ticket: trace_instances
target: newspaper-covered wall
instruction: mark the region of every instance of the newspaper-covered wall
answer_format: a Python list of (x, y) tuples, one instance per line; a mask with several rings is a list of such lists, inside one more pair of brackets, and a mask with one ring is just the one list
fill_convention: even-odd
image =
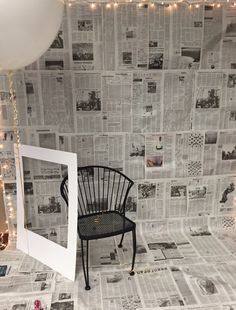
[[(217, 274), (224, 271), (226, 283), (233, 267), (218, 266), (209, 268), (209, 280), (218, 285), (216, 289), (209, 281), (210, 289), (204, 283), (205, 262), (214, 263), (232, 259), (236, 246), (227, 229), (235, 225), (236, 145), (236, 6), (229, 3), (220, 6), (207, 4), (197, 7), (178, 2), (176, 6), (126, 3), (109, 8), (101, 4), (92, 9), (89, 5), (73, 3), (71, 7), (66, 8), (62, 24), (54, 41), (46, 53), (35, 63), (15, 73), (14, 80), (16, 94), (21, 142), (26, 144), (78, 153), (78, 166), (95, 164), (107, 165), (120, 170), (135, 181), (127, 201), (127, 215), (138, 223), (139, 254), (136, 261), (147, 264), (156, 263), (155, 267), (148, 265), (146, 274), (138, 273), (138, 280), (129, 287), (129, 275), (123, 271), (114, 271), (114, 275), (94, 273), (91, 280), (96, 288), (95, 298), (78, 301), (89, 305), (89, 309), (132, 309), (154, 307), (189, 305), (189, 309), (235, 309), (235, 293), (225, 296), (229, 290)], [(0, 74), (0, 172), (4, 181), (4, 198), (10, 234), (10, 248), (14, 248), (16, 225), (16, 188), (13, 143), (15, 139), (7, 76)], [(45, 282), (50, 289), (55, 285), (59, 288), (51, 297), (45, 291), (45, 303), (52, 303), (52, 309), (76, 309), (77, 301), (74, 297), (74, 287), (46, 274)], [(127, 251), (116, 250), (116, 238), (104, 246), (95, 245), (94, 252), (102, 247), (103, 251), (97, 261), (91, 258), (91, 264), (102, 266), (109, 247), (113, 248), (114, 260), (107, 258), (106, 264), (115, 267), (131, 259), (132, 239), (126, 238)], [(35, 180), (29, 177), (27, 186), (29, 203), (33, 192), (47, 198), (50, 194), (41, 168)], [(50, 221), (42, 222), (42, 213), (34, 218), (36, 224), (41, 223), (40, 234), (64, 244), (64, 223), (61, 219), (65, 210), (57, 213), (61, 227), (56, 237), (50, 234)], [(32, 261), (21, 265), (21, 272), (42, 272), (42, 267), (34, 267)], [(196, 267), (186, 268), (181, 264), (196, 263), (196, 257), (200, 264), (201, 276), (196, 277)], [(214, 289), (219, 294), (217, 299), (226, 302), (217, 308), (206, 304), (214, 303)], [(59, 181), (56, 175), (63, 176), (63, 169), (49, 180), (54, 190)], [(160, 262), (171, 265), (173, 260), (182, 267), (158, 267)], [(105, 283), (118, 283), (118, 293), (107, 287)], [(155, 289), (155, 283), (164, 278), (165, 282)], [(155, 297), (156, 289), (167, 292)], [(28, 308), (32, 301), (29, 297), (24, 301)], [(227, 231), (219, 233), (218, 228), (223, 226)], [(200, 308), (191, 306), (202, 303), (206, 306)], [(36, 286), (34, 278), (26, 280)], [(183, 284), (180, 288), (174, 285), (179, 281)], [(63, 296), (72, 296), (67, 298), (64, 306)], [(146, 288), (140, 294), (140, 285)], [(97, 295), (102, 291), (103, 301)], [(124, 283), (129, 289), (125, 292), (123, 288)], [(153, 288), (144, 286), (150, 282)], [(156, 235), (165, 232), (161, 238)], [(236, 287), (232, 279), (231, 286)], [(191, 292), (198, 291), (199, 295)], [(170, 288), (168, 282), (173, 284)]]
[[(234, 208), (233, 199), (219, 196), (234, 197), (236, 168), (236, 62), (235, 53), (230, 52), (233, 47), (235, 38), (234, 23), (236, 16), (236, 7), (228, 3), (223, 6), (202, 5), (198, 8), (179, 2), (177, 7), (158, 4), (153, 5), (121, 4), (110, 9), (103, 5), (96, 5), (93, 9), (88, 5), (74, 4), (66, 8), (60, 30), (47, 52), (37, 61), (23, 70), (18, 71), (14, 77), (21, 139), (23, 143), (78, 153), (78, 166), (93, 164), (108, 165), (122, 171), (135, 181), (136, 186), (128, 198), (136, 204), (132, 209), (132, 219), (145, 220), (149, 218), (210, 215), (233, 213)], [(1, 129), (0, 140), (1, 174), (5, 183), (5, 196), (15, 201), (15, 177), (14, 160), (12, 144), (15, 140), (13, 129), (13, 114), (9, 101), (9, 88), (6, 76), (0, 75), (0, 111)], [(9, 220), (10, 229), (15, 229), (15, 219), (13, 215)]]

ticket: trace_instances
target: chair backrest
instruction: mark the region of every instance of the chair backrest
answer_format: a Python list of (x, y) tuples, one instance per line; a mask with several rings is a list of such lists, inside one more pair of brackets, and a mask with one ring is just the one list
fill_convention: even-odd
[[(79, 167), (77, 171), (78, 171), (78, 217), (94, 213), (100, 213), (110, 211), (117, 211), (121, 213), (125, 214), (125, 205), (126, 201), (129, 191), (132, 186), (134, 182), (122, 173), (115, 169), (103, 166), (87, 166), (83, 167)], [(63, 180), (60, 187), (61, 194), (67, 205), (68, 205), (68, 174)]]

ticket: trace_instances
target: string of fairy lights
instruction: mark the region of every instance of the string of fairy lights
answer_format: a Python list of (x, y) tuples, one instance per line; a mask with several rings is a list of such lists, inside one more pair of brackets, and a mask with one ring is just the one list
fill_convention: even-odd
[[(4, 176), (10, 168), (10, 163), (7, 163), (6, 158), (5, 161), (1, 166), (0, 176), (1, 186), (1, 190), (4, 195), (5, 199), (5, 203), (6, 219), (5, 224), (8, 225), (10, 221), (15, 219), (16, 217), (16, 211), (14, 207), (13, 206), (13, 194), (7, 194), (7, 196), (5, 192), (4, 181)], [(9, 97), (13, 114), (13, 129), (17, 146), (17, 150), (19, 150), (20, 140), (19, 130), (18, 125), (18, 115), (16, 99), (15, 90), (13, 80), (13, 72), (9, 71), (8, 75), (9, 93)], [(1, 131), (0, 136), (0, 140), (3, 142), (0, 142), (0, 151), (5, 149), (4, 148), (4, 140), (7, 144), (8, 142), (8, 134)], [(8, 238), (8, 244), (3, 243), (3, 235), (9, 232), (8, 228), (4, 230), (6, 231), (1, 231), (0, 234), (0, 246), (3, 250), (10, 242)], [(16, 236), (16, 232), (12, 230), (11, 234), (14, 238)], [(13, 136), (10, 132), (10, 140), (13, 141)]]
[(236, 8), (236, 1), (234, 0), (218, 0), (220, 1), (204, 0), (201, 1), (197, 0), (189, 0), (191, 1), (185, 0), (171, 0), (165, 1), (167, 0), (161, 1), (157, 0), (129, 0), (123, 1), (125, 0), (117, 1), (116, 0), (110, 1), (99, 1), (101, 2), (96, 1), (92, 2), (88, 1), (74, 0), (64, 0), (66, 5), (68, 5), (68, 7), (73, 7), (74, 5), (83, 4), (87, 4), (90, 8), (91, 10), (95, 10), (99, 7), (104, 5), (106, 9), (115, 9), (119, 7), (119, 5), (130, 4), (136, 5), (138, 7), (136, 8), (141, 8), (147, 5), (151, 8), (155, 8), (162, 7), (166, 8), (170, 10), (173, 8), (173, 9), (177, 9), (180, 4), (188, 6), (190, 9), (193, 8), (199, 9), (201, 5), (209, 5), (213, 7), (219, 8), (226, 5)]

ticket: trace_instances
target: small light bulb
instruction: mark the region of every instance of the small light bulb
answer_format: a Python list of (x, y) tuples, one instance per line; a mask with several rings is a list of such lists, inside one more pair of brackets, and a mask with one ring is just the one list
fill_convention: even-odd
[(142, 3), (139, 3), (138, 6), (138, 8), (141, 8), (142, 7)]
[(170, 3), (168, 7), (170, 10), (172, 7), (172, 5)]
[(114, 7), (118, 7), (118, 3), (116, 1), (114, 4)]
[(189, 6), (190, 10), (192, 7), (192, 5), (190, 3)]
[(107, 3), (106, 6), (107, 9), (110, 9), (111, 8), (111, 4), (109, 3)]
[(7, 205), (8, 206), (12, 206), (12, 202), (8, 202)]
[(218, 8), (222, 7), (221, 6), (218, 2), (217, 7)]
[(150, 7), (154, 8), (156, 6), (154, 5), (156, 4), (152, 3), (151, 2)]
[(13, 211), (13, 207), (10, 207), (9, 210), (11, 213)]
[(129, 0), (129, 2), (132, 2), (132, 0)]
[(199, 4), (196, 4), (195, 7), (198, 8), (199, 8)]
[(90, 5), (91, 9), (95, 9), (96, 7), (95, 3), (91, 3)]
[(164, 5), (164, 2), (161, 2), (161, 5)]
[(175, 2), (173, 6), (175, 7), (173, 8), (177, 8), (177, 4)]
[(0, 149), (3, 149), (4, 145), (3, 147), (3, 144), (0, 144)]
[(72, 5), (71, 1), (70, 3), (69, 1), (68, 6), (71, 7)]

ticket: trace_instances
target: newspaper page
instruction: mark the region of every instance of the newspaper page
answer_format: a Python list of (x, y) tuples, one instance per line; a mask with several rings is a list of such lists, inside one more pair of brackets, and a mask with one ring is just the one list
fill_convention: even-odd
[(117, 135), (98, 135), (94, 137), (94, 144), (95, 164), (100, 165), (112, 167), (120, 171), (123, 171), (123, 135)]
[(218, 132), (216, 131), (206, 131), (205, 134), (204, 148), (203, 163), (203, 175), (213, 175), (215, 174), (216, 164), (217, 148), (218, 136)]
[(194, 113), (193, 126), (195, 130), (202, 129), (215, 129), (219, 128), (220, 124), (220, 118), (221, 108), (225, 105), (226, 87), (227, 83), (226, 76), (223, 72), (196, 72), (196, 88), (194, 102)]
[(229, 71), (228, 70), (226, 80), (227, 78), (227, 86), (226, 88), (227, 92), (225, 101), (223, 103), (221, 110), (220, 124), (220, 128), (229, 129), (235, 129), (236, 127), (236, 110), (235, 106), (236, 100), (236, 76), (235, 72), (231, 71)]
[(27, 143), (27, 144), (35, 146), (37, 146), (50, 149), (58, 149), (58, 141), (57, 136), (58, 128), (57, 126), (53, 126), (47, 127), (41, 126), (35, 127), (31, 126), (31, 127), (27, 129), (26, 137)]
[(134, 179), (143, 179), (144, 177), (144, 168), (145, 146), (145, 139), (144, 135), (138, 134), (126, 134), (125, 139), (125, 173), (129, 178)]
[(183, 222), (185, 233), (188, 238), (199, 254), (204, 257), (215, 256), (219, 256), (224, 255), (229, 253), (225, 248), (210, 231), (208, 222), (207, 217), (199, 217), (197, 218), (186, 218), (182, 220), (185, 222)]
[(63, 165), (57, 164), (52, 162), (30, 158), (25, 156), (22, 157), (24, 176), (24, 181), (43, 180), (57, 180), (61, 178), (61, 173)]
[(191, 217), (196, 216), (203, 216), (212, 215), (213, 211), (213, 205), (215, 205), (214, 197), (215, 189), (215, 180), (212, 178), (206, 179), (208, 178), (194, 178), (189, 181), (188, 188), (187, 197), (188, 195), (188, 207), (187, 216)]
[(2, 251), (1, 250), (0, 261), (1, 277), (16, 275), (18, 272), (19, 266), (22, 259), (24, 255), (21, 251), (4, 249), (6, 250)]
[(135, 182), (134, 184), (131, 188), (128, 195), (126, 202), (126, 204), (125, 208), (127, 217), (134, 221), (135, 221), (137, 212), (137, 185)]
[(161, 217), (163, 217), (164, 209), (164, 197), (165, 183), (163, 182), (154, 183), (145, 181), (146, 182), (138, 183), (138, 195), (137, 216), (137, 220), (146, 220), (157, 219)]
[(188, 182), (189, 181), (180, 179), (178, 180), (173, 180), (167, 181), (166, 187), (165, 210), (166, 214), (165, 214), (167, 218), (181, 217), (186, 216), (187, 212), (187, 190)]
[(179, 251), (182, 255), (181, 259), (174, 258), (172, 261), (173, 264), (178, 265), (194, 264), (202, 262), (203, 263), (205, 262), (199, 255), (196, 250), (193, 246), (192, 244), (186, 236), (183, 229), (183, 222), (182, 218), (169, 218), (167, 222), (167, 230), (170, 237), (175, 243)]
[(1, 296), (0, 307), (1, 310), (27, 310), (34, 309), (36, 300), (39, 300), (41, 304), (41, 309), (50, 309), (51, 304), (52, 294), (47, 292), (46, 293), (42, 292), (38, 293), (36, 293), (24, 295), (21, 295)]
[[(186, 310), (222, 310), (222, 309), (226, 310), (230, 309), (231, 304), (227, 305), (224, 306), (227, 308), (223, 308), (219, 305), (213, 304), (215, 305), (209, 305), (193, 306), (185, 306), (184, 309)], [(139, 308), (136, 310), (150, 310), (150, 308)], [(175, 307), (174, 309), (176, 310), (180, 310), (184, 308), (180, 307)], [(168, 310), (172, 310), (173, 308), (174, 307), (167, 307), (164, 309)], [(151, 308), (154, 310), (158, 310), (162, 308), (157, 307), (159, 308)]]
[(232, 176), (233, 177), (228, 177), (218, 178), (216, 182), (217, 182), (216, 187), (216, 201), (215, 205), (216, 211), (215, 209), (215, 214), (220, 215), (231, 215), (231, 216), (235, 215), (236, 209), (235, 197), (235, 193), (236, 177)]
[(24, 74), (24, 80), (26, 92), (26, 97), (27, 119), (27, 125), (30, 126), (43, 125), (43, 106), (42, 102), (40, 78), (40, 73), (36, 71), (28, 71), (30, 72), (25, 71)]
[(210, 218), (210, 222), (211, 230), (218, 239), (227, 249), (230, 253), (226, 258), (225, 256), (223, 262), (234, 261), (234, 256), (233, 256), (236, 252), (236, 241), (234, 237), (235, 229), (235, 220), (234, 216), (230, 215), (227, 215), (223, 216), (218, 216)]
[(154, 135), (146, 135), (145, 157), (145, 161), (146, 177), (150, 179), (155, 178), (164, 178), (173, 177), (174, 171), (174, 166), (175, 164), (173, 150), (172, 146), (174, 142), (174, 138), (172, 134), (158, 134)]
[(76, 280), (78, 280), (76, 282), (78, 289), (76, 293), (78, 302), (78, 306), (77, 308), (75, 307), (71, 309), (74, 310), (80, 309), (99, 310), (103, 310), (102, 304), (101, 287), (101, 279), (100, 272), (95, 271), (90, 273), (90, 282), (93, 289), (90, 290), (85, 293), (84, 286), (85, 285), (81, 285), (81, 279), (83, 282), (83, 275), (81, 272), (79, 275)]
[(173, 11), (172, 12), (172, 26), (171, 30), (172, 36), (172, 46), (170, 50), (170, 69), (198, 69), (200, 65), (201, 50), (203, 21), (203, 10), (204, 6), (200, 6), (196, 9), (186, 4), (179, 4), (176, 8), (169, 5), (169, 10)]
[(102, 101), (103, 123), (103, 132), (131, 132), (132, 125), (131, 124), (131, 111), (132, 89), (132, 74), (127, 72), (125, 73), (121, 73), (107, 72), (102, 75)]
[[(138, 229), (136, 233), (137, 240), (136, 249), (136, 256), (135, 261), (137, 265), (138, 266), (145, 263), (152, 262), (153, 260), (152, 256), (149, 251), (146, 243), (139, 229)], [(118, 257), (119, 257), (121, 265), (125, 265), (128, 269), (132, 260), (133, 252), (133, 243), (132, 236), (131, 234), (127, 234), (124, 239), (122, 243), (122, 248), (117, 248)], [(120, 241), (120, 236), (118, 236), (114, 239), (116, 239), (116, 244), (118, 245)]]
[(159, 69), (167, 69), (169, 61), (170, 39), (170, 16), (171, 12), (166, 6), (155, 3), (155, 5), (149, 5), (148, 23), (149, 25), (149, 51), (148, 58), (149, 56), (148, 65), (148, 70)]
[[(21, 256), (19, 257), (22, 257), (18, 268), (18, 272), (21, 273), (28, 273), (43, 272), (52, 270), (48, 266), (43, 264), (37, 260), (30, 256), (21, 252)], [(22, 256), (23, 254), (23, 258)]]
[(223, 131), (219, 133), (219, 138), (217, 152), (217, 159), (216, 174), (231, 174), (235, 171), (236, 165), (236, 132), (234, 131)]
[(174, 240), (168, 233), (167, 228), (168, 222), (163, 220), (164, 221), (155, 221), (147, 222), (142, 224), (143, 237), (147, 244), (149, 252), (152, 257), (152, 261), (155, 262), (171, 259), (172, 260), (178, 259), (182, 259), (183, 256)]
[(55, 285), (55, 281), (54, 278), (56, 273), (52, 272), (48, 271), (48, 272), (44, 271), (46, 272), (37, 273), (25, 274), (20, 274), (9, 276), (1, 277), (0, 280), (0, 286), (1, 296), (7, 295), (7, 294), (11, 293), (11, 295), (17, 293), (17, 294), (39, 292), (37, 291), (50, 292), (54, 289)]
[(162, 89), (161, 91), (162, 83), (162, 73), (136, 72), (133, 75), (133, 99), (132, 103), (133, 123), (133, 132), (137, 133), (142, 132), (156, 132), (161, 130), (161, 116), (162, 110), (161, 106), (162, 98)]
[(61, 197), (60, 192), (60, 188), (61, 180), (57, 181), (49, 180), (45, 181), (24, 182), (25, 193), (24, 200), (25, 198), (26, 218), (26, 227), (36, 233), (44, 237), (65, 247), (67, 247), (67, 232), (68, 228), (67, 217), (67, 207), (64, 201)]
[(234, 263), (227, 263), (229, 262), (221, 264), (216, 265), (216, 268), (220, 274), (224, 281), (223, 284), (225, 290), (231, 301), (236, 301), (236, 297), (234, 287), (235, 289), (236, 283), (234, 277), (231, 275), (234, 275), (236, 267)]
[(199, 264), (197, 265), (190, 265), (186, 267), (182, 267), (182, 270), (185, 276), (197, 299), (201, 305), (216, 303), (218, 304), (224, 302), (230, 301), (229, 297), (226, 293), (229, 287), (227, 283), (222, 279), (217, 270), (214, 266), (209, 265), (205, 264)]
[(236, 45), (236, 34), (235, 30), (236, 16), (236, 6), (233, 5), (235, 4), (232, 4), (224, 8), (223, 23), (223, 27), (222, 34), (223, 38), (222, 47), (222, 54), (221, 67), (227, 69), (236, 69), (236, 57), (235, 53)]
[(1, 126), (5, 127), (6, 126), (12, 126), (13, 122), (13, 115), (12, 110), (10, 104), (10, 98), (9, 87), (7, 77), (6, 75), (1, 74), (0, 77), (0, 120)]
[(119, 5), (116, 11), (117, 17), (117, 54), (118, 60), (117, 69), (148, 69), (148, 46), (149, 44), (148, 39), (149, 35), (148, 18), (148, 4), (144, 4), (139, 6), (127, 3)]
[(103, 39), (102, 24), (102, 9), (100, 5), (95, 5), (94, 9), (91, 9), (89, 5), (85, 4), (80, 4), (75, 2), (71, 8), (69, 8), (69, 20), (70, 24), (69, 29), (69, 33), (71, 41), (71, 47), (72, 51), (71, 60), (71, 68), (79, 70), (100, 70), (103, 68), (102, 43)]
[(67, 135), (60, 134), (59, 136), (58, 134), (58, 149), (62, 151), (65, 151), (70, 152), (71, 150), (71, 136)]
[(115, 240), (113, 236), (109, 238), (97, 240), (94, 240), (90, 242), (90, 249), (89, 247), (90, 255), (90, 266), (96, 267), (101, 266), (101, 267), (106, 266), (110, 266), (119, 265), (120, 263), (116, 248)]
[[(64, 11), (64, 15), (59, 29), (52, 43), (49, 48), (38, 61), (40, 70), (61, 70), (70, 69), (70, 51), (69, 47), (68, 24), (67, 15)], [(72, 8), (68, 7), (68, 10), (72, 10)]]
[(216, 5), (206, 4), (204, 7), (204, 21), (202, 49), (201, 66), (202, 69), (220, 69), (221, 51), (222, 34), (223, 20), (223, 10), (222, 6), (218, 8)]
[(204, 146), (204, 137), (203, 133), (197, 132), (190, 133), (177, 133), (176, 136), (175, 159), (176, 177), (190, 177), (201, 176), (203, 172), (203, 162), (202, 162)]
[(114, 5), (114, 9), (107, 9), (104, 5), (102, 8), (102, 18), (103, 26), (102, 30), (103, 36), (103, 52), (104, 70), (115, 70), (116, 68), (116, 59), (117, 61), (116, 52), (116, 26), (115, 19), (116, 9)]
[(139, 284), (141, 288), (141, 300), (144, 306), (145, 307), (149, 307), (155, 310), (155, 307), (178, 306), (185, 304), (183, 298), (180, 293), (173, 278), (171, 273), (168, 268), (164, 266), (160, 267), (154, 265), (145, 269), (145, 272), (137, 270), (137, 277)]
[(77, 302), (78, 301), (77, 294), (79, 297), (77, 283), (75, 282), (70, 281), (66, 280), (63, 276), (58, 275), (56, 279), (55, 288), (54, 292), (52, 294), (52, 298), (51, 309), (55, 310), (62, 309), (74, 310), (79, 309)]
[(74, 113), (72, 95), (72, 78), (70, 72), (61, 72), (57, 71), (53, 72), (42, 72), (41, 75), (42, 95), (44, 118), (44, 125), (48, 125), (53, 126), (57, 125), (59, 127), (59, 131), (65, 133), (70, 132), (74, 132), (74, 121), (73, 117)]
[(44, 237), (65, 247), (67, 247), (67, 207), (60, 193), (60, 186), (62, 179), (62, 174), (68, 171), (67, 170), (66, 166), (59, 165), (54, 163), (32, 159), (23, 156), (24, 186), (24, 195), (25, 217), (25, 226), (30, 230)]
[(168, 71), (164, 73), (164, 84), (163, 107), (164, 110), (163, 115), (163, 131), (182, 131), (191, 129), (191, 118), (193, 97), (194, 83), (194, 75), (192, 72), (182, 71)]
[(111, 272), (101, 272), (101, 287), (102, 303), (103, 309), (111, 310), (130, 309), (135, 309), (142, 305), (139, 292), (138, 293), (138, 288), (134, 277), (131, 277), (127, 271), (115, 271)]
[(72, 152), (77, 153), (77, 157), (78, 165), (80, 166), (93, 165), (94, 163), (94, 137), (91, 135), (75, 135), (71, 137), (71, 148)]
[(75, 85), (74, 94), (74, 101), (76, 112), (76, 132), (83, 133), (98, 132), (102, 132), (102, 117), (101, 94), (101, 73), (84, 73), (74, 72), (74, 81)]

